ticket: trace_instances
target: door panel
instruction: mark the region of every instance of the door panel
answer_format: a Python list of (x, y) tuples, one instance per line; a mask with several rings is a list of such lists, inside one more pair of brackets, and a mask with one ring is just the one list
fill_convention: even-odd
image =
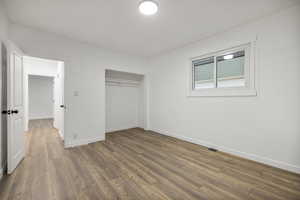
[(25, 134), (21, 134), (23, 133), (23, 118), (21, 117), (15, 117), (15, 119), (13, 121), (13, 127), (14, 129), (12, 133), (13, 133), (14, 141), (14, 145), (17, 147), (21, 147), (19, 148), (14, 148), (12, 149), (15, 161), (16, 161), (16, 165), (21, 158), (23, 152), (24, 144), (23, 146), (24, 138)]
[(14, 106), (23, 106), (23, 77), (22, 62), (22, 58), (19, 56), (15, 54), (14, 59), (15, 57), (14, 62), (15, 62), (13, 68), (14, 66), (13, 78), (14, 76)]
[(23, 92), (24, 88), (23, 87), (23, 66), (22, 55), (15, 53), (11, 53), (11, 61), (9, 67), (9, 76), (8, 85), (9, 83), (8, 92), (9, 92), (8, 99), (9, 106), (11, 113), (8, 118), (8, 173), (12, 173), (24, 157), (25, 155), (25, 143), (24, 120), (24, 111)]

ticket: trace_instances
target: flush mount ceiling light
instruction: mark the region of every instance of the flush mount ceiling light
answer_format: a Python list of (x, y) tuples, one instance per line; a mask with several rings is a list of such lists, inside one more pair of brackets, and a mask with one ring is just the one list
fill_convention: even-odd
[(144, 0), (140, 2), (139, 6), (139, 10), (142, 14), (147, 15), (155, 15), (153, 14), (157, 13), (158, 9), (158, 3), (153, 0)]
[(223, 58), (226, 60), (227, 60), (231, 59), (235, 56), (231, 54), (227, 55), (226, 54)]

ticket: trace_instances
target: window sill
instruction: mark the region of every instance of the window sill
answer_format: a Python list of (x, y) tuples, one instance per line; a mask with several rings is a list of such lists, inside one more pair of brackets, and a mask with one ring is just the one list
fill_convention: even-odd
[(216, 88), (214, 89), (205, 89), (193, 90), (189, 92), (188, 97), (239, 97), (246, 96), (250, 97), (253, 96), (257, 96), (257, 92), (255, 89), (235, 88)]

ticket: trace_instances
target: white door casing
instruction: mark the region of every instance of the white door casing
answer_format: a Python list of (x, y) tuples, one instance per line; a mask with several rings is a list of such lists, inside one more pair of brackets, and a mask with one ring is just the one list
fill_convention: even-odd
[(64, 64), (63, 62), (59, 62), (58, 69), (58, 73), (54, 80), (54, 97), (55, 101), (54, 106), (54, 111), (55, 115), (54, 120), (54, 127), (56, 127), (57, 128), (62, 139), (64, 139), (64, 114), (65, 110), (64, 101)]
[(23, 63), (22, 54), (15, 52), (11, 52), (10, 57), (10, 63), (8, 67), (8, 107), (11, 113), (8, 117), (8, 174), (12, 173), (25, 156), (25, 143), (24, 120), (24, 104), (23, 93), (24, 89), (23, 84)]
[(53, 109), (54, 117), (53, 126), (58, 129), (59, 129), (58, 114), (59, 103), (58, 100), (58, 81), (59, 75), (56, 75), (53, 80), (53, 89), (54, 105)]
[(65, 106), (62, 109), (61, 107), (60, 114), (61, 123), (60, 128), (60, 133), (62, 136), (63, 139), (65, 137), (64, 132), (64, 115), (66, 108), (64, 100), (64, 73), (65, 67), (64, 69), (64, 64), (62, 61), (59, 66), (61, 77), (60, 87), (60, 91), (61, 97), (60, 96), (61, 101), (61, 105)]

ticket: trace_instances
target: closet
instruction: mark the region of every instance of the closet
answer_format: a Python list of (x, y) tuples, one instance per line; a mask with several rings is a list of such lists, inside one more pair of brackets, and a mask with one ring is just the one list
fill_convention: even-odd
[(106, 70), (105, 76), (106, 98), (106, 132), (110, 132), (132, 128), (138, 127), (145, 128), (146, 124), (146, 115), (145, 80), (144, 75), (137, 74), (125, 72), (116, 71), (112, 70)]

